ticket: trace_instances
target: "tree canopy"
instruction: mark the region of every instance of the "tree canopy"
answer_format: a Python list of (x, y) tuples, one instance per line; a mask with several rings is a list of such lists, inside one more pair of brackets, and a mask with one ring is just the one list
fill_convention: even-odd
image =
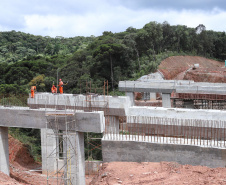
[(28, 91), (35, 78), (44, 77), (38, 87), (40, 91), (50, 91), (50, 87), (52, 83), (57, 84), (57, 76), (70, 83), (65, 88), (65, 92), (76, 93), (81, 93), (81, 84), (87, 81), (92, 81), (93, 86), (101, 86), (101, 82), (108, 80), (112, 91), (116, 88), (119, 80), (132, 79), (138, 78), (142, 75), (155, 71), (162, 60), (171, 55), (197, 55), (224, 61), (226, 53), (226, 36), (225, 32), (215, 32), (211, 30), (206, 30), (205, 25), (201, 24), (194, 28), (190, 28), (184, 25), (180, 25), (172, 26), (166, 21), (162, 23), (152, 22), (147, 23), (140, 29), (129, 27), (124, 32), (114, 33), (105, 30), (102, 35), (98, 37), (91, 36), (89, 37), (80, 37), (66, 38), (59, 36), (54, 38), (38, 36), (14, 31), (4, 32), (0, 32), (0, 81), (4, 88), (5, 84), (12, 85), (17, 85), (26, 92)]

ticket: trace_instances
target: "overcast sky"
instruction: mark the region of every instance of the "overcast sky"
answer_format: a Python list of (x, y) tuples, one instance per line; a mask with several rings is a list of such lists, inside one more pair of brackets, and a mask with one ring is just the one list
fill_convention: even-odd
[(207, 30), (222, 31), (226, 31), (226, 0), (0, 0), (0, 31), (9, 31), (13, 30), (28, 33), (35, 35), (49, 36), (53, 37), (58, 36), (68, 37), (83, 36), (99, 36), (105, 31), (111, 31), (114, 33), (124, 31), (130, 26), (138, 29), (143, 27), (147, 23), (151, 21), (155, 21), (159, 23), (166, 21), (171, 25), (184, 25), (194, 28), (200, 24), (204, 24)]

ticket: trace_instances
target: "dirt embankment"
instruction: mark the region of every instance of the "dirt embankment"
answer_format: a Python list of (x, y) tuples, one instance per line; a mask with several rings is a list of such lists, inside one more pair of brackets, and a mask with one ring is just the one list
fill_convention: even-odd
[(151, 184), (160, 185), (165, 184), (170, 185), (193, 184), (222, 184), (226, 184), (226, 168), (210, 168), (203, 166), (180, 165), (180, 164), (173, 162), (163, 162), (159, 163), (149, 162), (136, 163), (134, 162), (112, 162), (110, 163), (105, 163), (102, 170), (100, 171), (98, 176), (94, 178), (90, 184), (97, 185), (115, 185), (119, 184), (128, 185), (135, 184), (144, 185)]
[[(11, 136), (9, 134), (9, 152), (10, 172), (10, 177), (0, 172), (0, 185), (15, 185), (13, 184), (20, 185), (43, 185), (47, 183), (47, 176), (42, 174), (41, 175), (41, 171), (34, 171), (36, 170), (40, 170), (41, 168), (41, 164), (34, 161), (33, 157), (31, 156), (30, 155), (28, 149), (20, 142)], [(53, 181), (50, 181), (50, 184), (57, 184)]]
[[(173, 79), (180, 80), (193, 80), (196, 82), (225, 82), (226, 68), (224, 68), (224, 64), (225, 63), (201, 57), (195, 56), (172, 56), (162, 61), (158, 68), (160, 72), (164, 75), (165, 79), (169, 80)], [(195, 64), (199, 64), (199, 68), (193, 68)]]

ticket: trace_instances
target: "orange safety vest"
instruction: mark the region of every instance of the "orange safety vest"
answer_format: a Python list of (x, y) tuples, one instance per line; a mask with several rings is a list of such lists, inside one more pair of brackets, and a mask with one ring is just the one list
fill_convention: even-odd
[(51, 91), (53, 93), (57, 93), (57, 88), (54, 86), (52, 86)]

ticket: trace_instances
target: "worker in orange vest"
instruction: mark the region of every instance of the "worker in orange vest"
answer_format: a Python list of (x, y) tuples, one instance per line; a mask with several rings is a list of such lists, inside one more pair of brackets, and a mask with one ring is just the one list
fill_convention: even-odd
[(51, 90), (51, 91), (53, 94), (57, 93), (57, 89), (53, 83)]
[(34, 94), (36, 90), (36, 86), (31, 86), (31, 98), (34, 98)]
[(64, 84), (62, 80), (60, 78), (59, 81), (59, 83), (58, 87), (59, 85), (59, 90), (60, 94), (63, 94), (63, 86)]

